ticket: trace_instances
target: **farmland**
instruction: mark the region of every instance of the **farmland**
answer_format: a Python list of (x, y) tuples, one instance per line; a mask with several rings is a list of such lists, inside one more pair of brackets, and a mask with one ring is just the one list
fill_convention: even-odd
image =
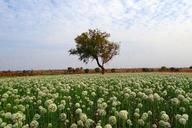
[(167, 128), (171, 127), (176, 128), (190, 128), (192, 125), (192, 74), (182, 73), (170, 74), (172, 73), (118, 73), (116, 74), (111, 74), (101, 75), (97, 74), (77, 75), (64, 75), (44, 76), (26, 77), (4, 78), (0, 78), (0, 127), (12, 128), (45, 128), (49, 127), (58, 128), (105, 128)]

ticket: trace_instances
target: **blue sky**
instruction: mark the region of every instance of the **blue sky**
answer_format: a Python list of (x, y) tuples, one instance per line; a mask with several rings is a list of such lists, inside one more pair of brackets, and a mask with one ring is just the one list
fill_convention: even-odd
[(70, 56), (67, 51), (75, 46), (74, 39), (79, 33), (86, 31), (90, 28), (98, 28), (101, 30), (111, 33), (111, 40), (114, 41), (121, 42), (121, 46), (120, 55), (116, 57), (105, 66), (110, 67), (159, 67), (163, 65), (170, 66), (191, 66), (192, 64), (192, 0), (0, 0), (0, 70), (46, 69), (62, 69), (70, 66), (77, 67), (81, 66), (86, 67), (97, 67), (95, 62), (86, 65), (76, 59), (78, 57)]

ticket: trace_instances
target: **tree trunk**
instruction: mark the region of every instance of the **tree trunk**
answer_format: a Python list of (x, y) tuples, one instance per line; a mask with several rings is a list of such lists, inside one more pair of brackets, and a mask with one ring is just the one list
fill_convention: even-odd
[(105, 69), (102, 65), (101, 70), (102, 68), (102, 74), (106, 73), (105, 72)]
[(105, 69), (103, 63), (102, 66), (99, 62), (99, 59), (97, 57), (95, 58), (98, 65), (101, 69), (102, 70), (102, 74), (106, 73), (105, 72)]

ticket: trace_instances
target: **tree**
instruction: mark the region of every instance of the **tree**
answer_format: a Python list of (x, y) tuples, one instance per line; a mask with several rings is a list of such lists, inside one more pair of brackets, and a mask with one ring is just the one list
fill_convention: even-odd
[(89, 69), (84, 69), (85, 74), (86, 73), (89, 73)]
[(162, 66), (160, 70), (163, 71), (167, 71), (168, 69), (166, 66)]
[(168, 69), (172, 72), (178, 72), (179, 70), (179, 68), (171, 67)]
[(96, 67), (98, 68), (95, 68), (95, 72), (98, 73), (100, 72), (100, 68)]
[(192, 69), (192, 66), (188, 67), (191, 69)]
[(112, 73), (115, 73), (117, 71), (115, 70), (117, 69), (113, 68), (111, 70)]
[(80, 35), (75, 38), (76, 48), (74, 49), (70, 49), (69, 51), (70, 55), (77, 55), (79, 56), (79, 60), (82, 61), (87, 64), (90, 60), (96, 60), (97, 65), (101, 68), (103, 75), (105, 72), (105, 70), (104, 65), (108, 62), (116, 55), (118, 55), (119, 51), (119, 44), (118, 44), (115, 42), (109, 41), (108, 39), (110, 36), (110, 34), (105, 32), (101, 32), (100, 30), (96, 29), (89, 29), (89, 31), (88, 32), (84, 32)]
[(142, 71), (145, 72), (152, 72), (152, 69), (148, 68), (142, 68)]
[(67, 72), (69, 73), (73, 73), (73, 69), (74, 70), (72, 67), (68, 67)]

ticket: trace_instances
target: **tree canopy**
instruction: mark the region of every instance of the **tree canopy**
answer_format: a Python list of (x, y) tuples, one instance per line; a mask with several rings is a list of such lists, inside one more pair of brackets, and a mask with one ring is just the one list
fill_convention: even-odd
[(105, 71), (104, 64), (105, 64), (111, 60), (115, 55), (118, 55), (119, 51), (119, 44), (115, 42), (109, 41), (108, 39), (110, 36), (110, 34), (106, 32), (101, 32), (100, 30), (96, 29), (89, 29), (89, 31), (88, 32), (84, 32), (80, 35), (79, 35), (75, 38), (76, 48), (72, 49), (69, 50), (70, 55), (75, 55), (79, 56), (79, 60), (84, 61), (82, 62), (87, 63), (91, 60), (96, 60), (98, 66), (102, 69), (102, 73), (106, 72)]

